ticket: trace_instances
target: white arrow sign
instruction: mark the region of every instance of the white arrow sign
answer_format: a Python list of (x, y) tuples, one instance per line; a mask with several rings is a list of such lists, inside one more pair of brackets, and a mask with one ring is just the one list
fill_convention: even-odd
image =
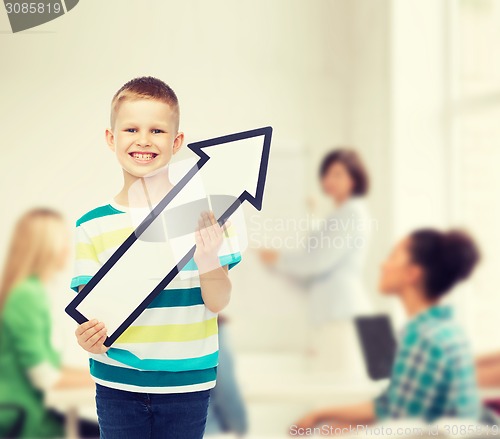
[[(195, 251), (194, 234), (200, 213), (210, 207), (221, 226), (245, 201), (261, 211), (269, 157), (272, 127), (265, 127), (193, 143), (186, 146), (201, 158), (190, 168), (141, 222), (138, 226), (65, 309), (68, 314), (81, 324), (93, 317), (105, 322), (109, 334), (104, 344), (109, 347), (133, 322), (181, 271), (193, 257)], [(193, 200), (191, 195), (196, 192), (200, 170), (204, 180), (209, 183), (209, 194), (214, 194), (203, 200)], [(176, 241), (169, 253), (164, 251), (168, 235), (168, 241)]]

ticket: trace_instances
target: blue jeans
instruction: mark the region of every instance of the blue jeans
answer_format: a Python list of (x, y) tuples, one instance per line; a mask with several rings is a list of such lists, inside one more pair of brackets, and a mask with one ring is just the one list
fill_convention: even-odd
[(194, 392), (163, 394), (130, 392), (111, 388), (96, 384), (96, 403), (101, 439), (203, 439), (210, 396), (210, 389)]

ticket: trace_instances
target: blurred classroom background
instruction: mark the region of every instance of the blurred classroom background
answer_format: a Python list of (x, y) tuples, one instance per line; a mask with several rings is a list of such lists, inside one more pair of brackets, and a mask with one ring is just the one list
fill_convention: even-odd
[[(484, 258), (471, 280), (458, 288), (451, 299), (477, 353), (500, 349), (498, 332), (500, 224), (500, 1), (490, 0), (296, 0), (252, 1), (202, 0), (133, 2), (85, 0), (65, 16), (36, 29), (16, 34), (1, 33), (0, 51), (2, 70), (0, 117), (2, 124), (0, 191), (2, 241), (0, 263), (6, 258), (6, 247), (14, 222), (26, 209), (43, 204), (62, 211), (72, 224), (83, 212), (108, 199), (120, 190), (121, 173), (104, 141), (112, 95), (124, 83), (135, 76), (156, 75), (175, 89), (181, 105), (181, 128), (192, 141), (268, 125), (274, 128), (268, 179), (262, 212), (245, 208), (249, 247), (243, 255), (243, 262), (231, 272), (234, 293), (226, 313), (236, 372), (248, 414), (250, 437), (284, 436), (291, 423), (314, 406), (362, 400), (377, 394), (382, 383), (371, 381), (364, 372), (361, 353), (352, 325), (343, 327), (341, 346), (331, 343), (346, 359), (333, 374), (315, 368), (307, 354), (308, 332), (304, 292), (264, 268), (255, 247), (298, 239), (306, 231), (289, 226), (276, 231), (265, 226), (289, 219), (300, 220), (313, 212), (321, 218), (332, 207), (318, 184), (317, 171), (323, 156), (334, 147), (347, 145), (356, 148), (366, 163), (372, 181), (366, 204), (375, 223), (363, 281), (377, 312), (388, 312), (397, 324), (405, 318), (393, 299), (382, 298), (376, 288), (380, 265), (396, 240), (419, 226), (465, 226), (479, 242)], [(74, 294), (69, 288), (72, 266), (53, 286), (54, 341), (62, 350), (65, 363), (85, 367), (88, 358), (75, 342), (73, 321), (62, 310)], [(9, 30), (6, 16), (0, 14), (0, 29)], [(178, 158), (190, 156), (186, 150)]]

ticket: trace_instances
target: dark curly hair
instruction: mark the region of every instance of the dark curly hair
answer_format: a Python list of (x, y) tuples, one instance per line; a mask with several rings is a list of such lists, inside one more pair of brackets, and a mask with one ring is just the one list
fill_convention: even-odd
[(461, 230), (454, 230), (443, 232), (428, 228), (414, 231), (410, 236), (410, 252), (413, 262), (422, 267), (424, 271), (424, 284), (427, 297), (432, 300), (438, 299), (450, 290), (456, 283), (465, 279), (470, 275), (480, 258), (479, 250), (471, 236)]

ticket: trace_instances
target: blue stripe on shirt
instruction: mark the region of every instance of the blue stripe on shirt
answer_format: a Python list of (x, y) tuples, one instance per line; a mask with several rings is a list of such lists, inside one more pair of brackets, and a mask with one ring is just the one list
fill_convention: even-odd
[(176, 359), (142, 359), (127, 350), (116, 348), (110, 348), (107, 352), (107, 356), (112, 359), (127, 365), (138, 369), (158, 371), (168, 371), (175, 372), (183, 370), (195, 370), (208, 369), (218, 365), (218, 350), (212, 353), (201, 357)]
[(217, 367), (201, 370), (195, 370), (174, 372), (166, 371), (144, 371), (108, 365), (100, 362), (91, 358), (89, 361), (91, 374), (96, 378), (105, 381), (131, 385), (145, 387), (170, 387), (200, 384), (216, 380)]

